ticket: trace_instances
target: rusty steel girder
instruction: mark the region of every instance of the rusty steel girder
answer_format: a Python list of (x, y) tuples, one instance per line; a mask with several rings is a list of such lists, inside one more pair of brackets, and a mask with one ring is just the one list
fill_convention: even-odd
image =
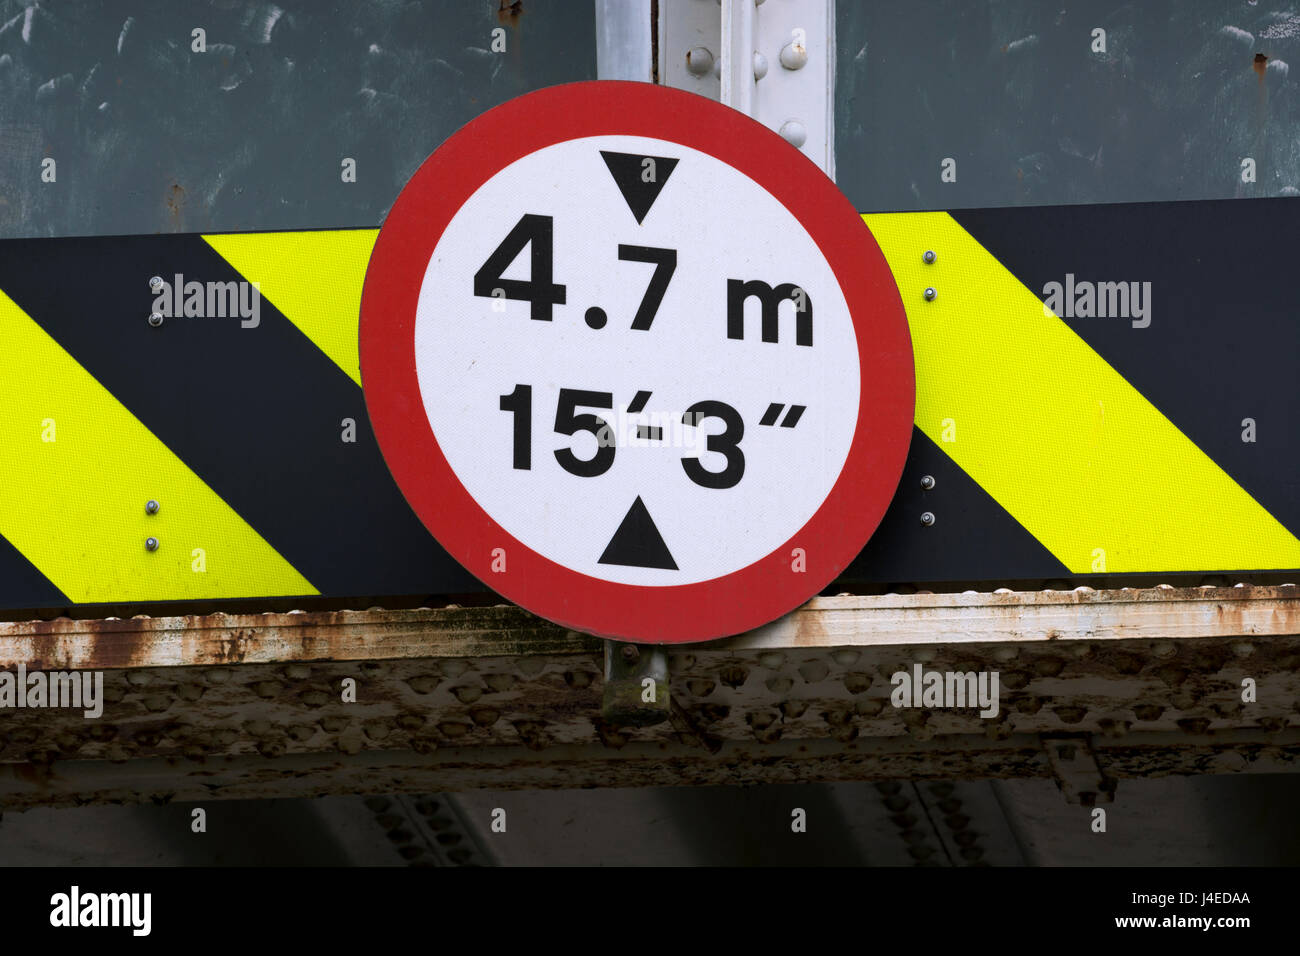
[[(475, 789), (747, 783), (866, 779), (1056, 776), (1068, 796), (1086, 801), (1127, 776), (1300, 770), (1300, 592), (1288, 586), (820, 597), (769, 626), (722, 641), (667, 648), (672, 719), (644, 727), (603, 716), (605, 644), (508, 606), (36, 621), (0, 624), (0, 670), (104, 672), (104, 715), (95, 720), (72, 708), (0, 709), (0, 806), (11, 807), (148, 800)], [(928, 672), (999, 672), (999, 713), (982, 718), (977, 708), (895, 707), (891, 675), (920, 665)]]

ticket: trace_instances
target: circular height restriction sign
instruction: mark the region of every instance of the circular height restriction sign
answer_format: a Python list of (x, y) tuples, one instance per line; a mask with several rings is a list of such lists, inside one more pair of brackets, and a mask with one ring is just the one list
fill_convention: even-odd
[(494, 591), (547, 619), (595, 635), (647, 642), (705, 641), (764, 625), (801, 604), (840, 574), (875, 530), (898, 484), (910, 439), (915, 401), (912, 351), (904, 310), (885, 259), (854, 208), (818, 168), (776, 134), (744, 115), (692, 94), (641, 83), (589, 82), (544, 89), (494, 108), (455, 133), (421, 166), (400, 194), (379, 234), (366, 275), (361, 314), (361, 367), (368, 410), (386, 462), (409, 503), (441, 545)]

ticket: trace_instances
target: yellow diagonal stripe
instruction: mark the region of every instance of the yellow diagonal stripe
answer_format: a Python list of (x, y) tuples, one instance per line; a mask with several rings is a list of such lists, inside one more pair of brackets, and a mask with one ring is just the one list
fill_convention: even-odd
[[(121, 602), (316, 594), (320, 593), (7, 296), (0, 295), (0, 533), (73, 602)], [(160, 503), (158, 514), (147, 516), (145, 506), (150, 498)], [(145, 550), (149, 536), (159, 540), (157, 551)]]
[(358, 334), (361, 295), (368, 263), (378, 230), (328, 230), (322, 231), (207, 235), (202, 237), (246, 279), (259, 285), (261, 294), (360, 386)]
[[(916, 425), (1074, 573), (1291, 569), (1300, 567), (1300, 542), (1054, 314), (1044, 314), (1043, 303), (946, 213), (869, 214), (863, 217), (887, 258), (906, 306), (915, 354), (917, 381)], [(938, 290), (933, 302), (923, 299), (926, 286)], [(934, 264), (923, 263), (926, 249), (937, 253)]]

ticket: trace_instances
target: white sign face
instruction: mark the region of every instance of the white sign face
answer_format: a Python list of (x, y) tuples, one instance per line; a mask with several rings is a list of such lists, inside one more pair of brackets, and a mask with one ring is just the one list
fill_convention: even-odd
[(484, 512), (519, 542), (567, 569), (605, 581), (650, 586), (693, 584), (729, 575), (769, 555), (808, 524), (837, 482), (853, 442), (859, 415), (861, 376), (857, 335), (841, 285), (799, 217), (754, 180), (720, 159), (677, 143), (642, 136), (602, 135), (558, 142), (518, 159), (488, 178), (452, 216), (425, 268), (414, 322), (415, 365), (424, 413), (454, 475)]

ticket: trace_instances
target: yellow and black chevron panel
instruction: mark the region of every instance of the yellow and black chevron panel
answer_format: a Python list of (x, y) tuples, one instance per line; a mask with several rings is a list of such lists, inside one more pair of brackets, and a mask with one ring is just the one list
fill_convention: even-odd
[[(908, 311), (917, 368), (917, 436), (893, 512), (849, 574), (874, 580), (986, 580), (1035, 576), (1047, 557), (1075, 576), (1265, 571), (1300, 567), (1300, 383), (1295, 372), (1300, 346), (1300, 301), (1289, 285), (1289, 251), (1300, 241), (1300, 209), (1284, 200), (1016, 208), (864, 216), (890, 263)], [(923, 496), (910, 485), (915, 472), (931, 466), (966, 476), (952, 501), (941, 483)], [(912, 523), (923, 502), (937, 516), (931, 549), (920, 549)], [(1034, 542), (1007, 532), (1005, 522), (991, 523), (984, 494)], [(944, 535), (942, 518), (959, 519), (955, 535)]]
[[(370, 432), (356, 368), (357, 304), (374, 231), (223, 236), (168, 236), (0, 242), (0, 442), (0, 485), (4, 490), (0, 514), (0, 602), (9, 607), (302, 595), (416, 594), (481, 588), (431, 540), (392, 482)], [(257, 318), (170, 316), (151, 326), (154, 275), (173, 285), (178, 274), (187, 283), (259, 282), (263, 290)], [(157, 514), (146, 514), (146, 502), (157, 501)]]
[[(1300, 337), (1288, 256), (1300, 245), (1300, 219), (1289, 199), (865, 215), (897, 278), (912, 329), (918, 382), (916, 425), (909, 463), (892, 509), (844, 578), (845, 583), (942, 582), (1288, 570), (1300, 568), (1300, 388), (1294, 368)], [(0, 608), (317, 595), (337, 597), (457, 593), (483, 589), (434, 542), (404, 503), (370, 433), (357, 364), (358, 307), (375, 229), (0, 241)], [(205, 315), (186, 315), (187, 283), (198, 283)], [(238, 299), (239, 282), (260, 289), (255, 316)]]

